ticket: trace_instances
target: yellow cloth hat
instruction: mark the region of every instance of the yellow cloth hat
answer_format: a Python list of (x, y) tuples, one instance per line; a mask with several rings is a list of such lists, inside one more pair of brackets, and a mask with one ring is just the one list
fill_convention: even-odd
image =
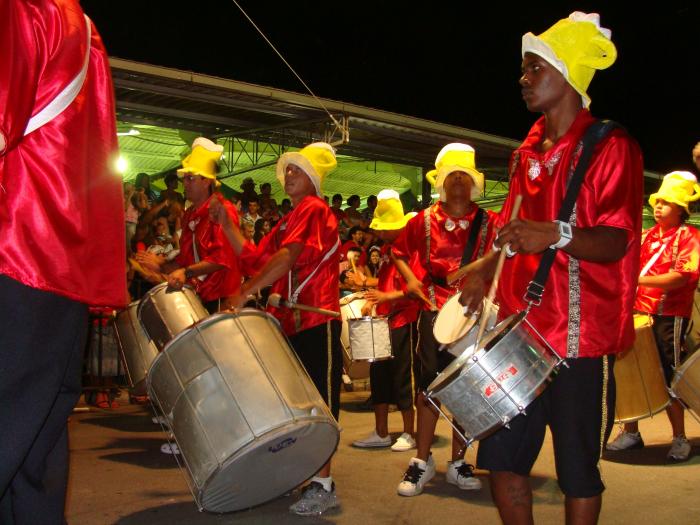
[(219, 145), (204, 137), (199, 137), (193, 141), (191, 153), (182, 161), (182, 167), (176, 171), (181, 176), (187, 173), (215, 180), (217, 186), (221, 185), (216, 176), (217, 172), (216, 167), (217, 161), (221, 158), (223, 151), (223, 146)]
[(600, 26), (600, 16), (596, 13), (587, 14), (577, 11), (569, 15), (567, 19), (560, 20), (545, 32), (536, 37), (532, 32), (522, 36), (522, 55), (528, 52), (540, 56), (561, 72), (570, 85), (582, 96), (583, 107), (589, 107), (591, 100), (586, 92), (596, 70), (606, 69), (615, 62), (617, 55), (616, 47), (611, 40), (611, 31)]
[(446, 177), (451, 173), (457, 171), (463, 171), (470, 175), (474, 183), (472, 188), (471, 197), (472, 200), (480, 197), (484, 190), (484, 175), (476, 169), (475, 160), (475, 151), (470, 145), (459, 143), (452, 143), (443, 147), (436, 158), (435, 165), (436, 169), (430, 171), (426, 174), (426, 178), (435, 188), (439, 192), (441, 201), (446, 202), (446, 196), (443, 187)]
[(323, 181), (329, 172), (336, 168), (337, 162), (334, 149), (330, 144), (323, 142), (317, 142), (308, 145), (297, 152), (288, 152), (283, 154), (279, 159), (276, 166), (276, 176), (283, 188), (284, 188), (285, 173), (288, 165), (293, 164), (300, 168), (307, 174), (314, 185), (316, 192), (319, 197), (323, 197), (322, 192), (322, 187)]
[(700, 199), (700, 185), (698, 185), (696, 177), (691, 172), (683, 171), (674, 171), (664, 176), (664, 178), (658, 192), (651, 194), (649, 198), (649, 202), (653, 208), (656, 204), (657, 199), (676, 204), (682, 207), (689, 213), (688, 203)]
[(379, 192), (377, 196), (377, 205), (374, 212), (370, 228), (376, 230), (397, 230), (403, 228), (411, 218), (415, 216), (416, 212), (411, 212), (405, 215), (399, 194), (394, 190), (386, 189)]

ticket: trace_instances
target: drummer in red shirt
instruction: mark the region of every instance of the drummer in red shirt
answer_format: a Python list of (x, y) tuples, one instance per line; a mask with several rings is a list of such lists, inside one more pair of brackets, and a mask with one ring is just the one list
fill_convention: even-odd
[(216, 179), (218, 170), (217, 161), (221, 158), (223, 147), (202, 136), (193, 141), (192, 152), (182, 162), (183, 167), (177, 170), (178, 175), (182, 176), (186, 198), (193, 203), (185, 212), (182, 220), (183, 232), (180, 241), (180, 254), (171, 264), (152, 254), (139, 252), (136, 257), (138, 261), (153, 270), (167, 272), (166, 278), (171, 288), (179, 289), (186, 284), (192, 285), (210, 314), (227, 307), (227, 299), (237, 293), (241, 284), (241, 274), (238, 261), (225, 237), (219, 224), (209, 220), (209, 204), (215, 200), (220, 203), (229, 216), (232, 223), (239, 224), (238, 214), (233, 204), (224, 198), (216, 189), (220, 184)]
[[(232, 302), (234, 306), (242, 306), (248, 293), (255, 292), (271, 284), (271, 293), (279, 294), (286, 301), (339, 312), (339, 241), (337, 220), (322, 197), (321, 186), (326, 175), (336, 167), (335, 151), (328, 143), (312, 143), (297, 152), (284, 153), (277, 163), (277, 177), (292, 201), (293, 209), (263, 238), (258, 246), (244, 240), (236, 224), (215, 203), (210, 210), (211, 216), (223, 225), (227, 237), (240, 258), (245, 272), (253, 277), (244, 283), (238, 296)], [(325, 314), (286, 308), (270, 308), (271, 313), (278, 319), (292, 346), (336, 420), (338, 419), (342, 368), (342, 356), (340, 342), (341, 323), (339, 319)], [(330, 475), (331, 463), (330, 459), (305, 488), (301, 499), (290, 507), (290, 511), (302, 515), (318, 515), (338, 505), (334, 484)]]
[[(435, 176), (435, 186), (440, 195), (440, 201), (426, 209), (411, 220), (392, 248), (398, 270), (407, 282), (406, 288), (409, 295), (422, 299), (423, 303), (418, 322), (419, 344), (417, 351), (419, 360), (417, 384), (420, 390), (425, 390), (436, 377), (454, 358), (449, 352), (441, 349), (433, 334), (433, 323), (439, 308), (459, 290), (459, 281), (453, 288), (447, 285), (446, 276), (490, 250), (494, 237), (495, 214), (481, 209), (471, 200), (483, 194), (484, 176), (475, 167), (475, 149), (465, 144), (454, 143), (444, 147), (436, 157), (436, 170), (427, 173), (428, 180)], [(429, 406), (422, 392), (417, 395), (417, 454), (410, 461), (403, 480), (398, 487), (398, 493), (406, 497), (421, 494), (424, 486), (435, 474), (435, 466), (430, 450), (438, 417), (437, 412)], [(453, 433), (452, 461), (448, 463), (447, 481), (465, 490), (479, 489), (482, 482), (472, 474), (472, 466), (464, 463), (464, 445), (460, 437)]]
[[(389, 316), (392, 359), (372, 362), (370, 368), (370, 380), (372, 388), (372, 400), (375, 416), (375, 428), (367, 437), (353, 442), (353, 446), (360, 448), (373, 448), (390, 447), (395, 451), (405, 451), (415, 448), (416, 444), (413, 435), (414, 420), (412, 376), (413, 352), (417, 338), (416, 323), (420, 303), (407, 297), (405, 281), (398, 272), (391, 256), (391, 245), (399, 237), (407, 223), (416, 213), (404, 214), (399, 195), (396, 191), (387, 189), (380, 192), (370, 227), (377, 232), (378, 237), (385, 243), (382, 247), (378, 278), (367, 277), (364, 285), (377, 287), (365, 292), (366, 303), (363, 307), (362, 315), (371, 315), (374, 306), (378, 316)], [(396, 404), (403, 417), (403, 432), (392, 446), (388, 430), (388, 411), (390, 403)]]
[[(700, 199), (700, 186), (692, 172), (676, 171), (666, 175), (658, 192), (651, 195), (649, 201), (657, 224), (643, 233), (640, 258), (641, 269), (634, 310), (652, 315), (653, 322), (652, 326), (666, 381), (668, 387), (680, 362), (683, 339), (692, 310), (695, 291), (698, 283), (699, 274), (700, 243), (697, 229), (685, 224), (689, 214), (688, 203)], [(684, 461), (689, 457), (691, 446), (685, 435), (683, 405), (674, 397), (666, 410), (673, 430), (672, 444), (667, 456), (669, 460)], [(625, 424), (623, 429), (615, 440), (607, 445), (607, 450), (620, 450), (643, 447), (644, 443), (638, 429), (638, 422)]]

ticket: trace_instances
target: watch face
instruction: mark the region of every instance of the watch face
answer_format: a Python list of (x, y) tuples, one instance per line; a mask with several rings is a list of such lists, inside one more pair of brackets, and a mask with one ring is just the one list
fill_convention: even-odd
[(561, 236), (570, 239), (572, 238), (572, 229), (570, 224), (568, 223), (563, 222), (559, 222), (559, 232)]

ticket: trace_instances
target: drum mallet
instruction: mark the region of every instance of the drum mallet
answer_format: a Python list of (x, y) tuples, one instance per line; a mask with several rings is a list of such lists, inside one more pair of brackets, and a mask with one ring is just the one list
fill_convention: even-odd
[(283, 299), (280, 294), (274, 293), (269, 295), (267, 304), (277, 308), (285, 307), (290, 309), (294, 309), (311, 312), (336, 317), (340, 317), (340, 313), (330, 310), (307, 305), (300, 304)]
[[(486, 329), (498, 285), (499, 278), (503, 267), (506, 255), (506, 250), (504, 245), (500, 252), (491, 286), (483, 310), (478, 334), (476, 340), (478, 345)], [(510, 221), (516, 220), (522, 201), (522, 195), (516, 195), (512, 211), (510, 217)]]

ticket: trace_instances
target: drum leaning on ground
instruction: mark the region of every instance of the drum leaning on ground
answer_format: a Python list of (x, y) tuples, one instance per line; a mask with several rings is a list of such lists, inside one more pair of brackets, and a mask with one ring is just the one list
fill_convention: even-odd
[(484, 336), (474, 352), (466, 351), (440, 373), (427, 390), (427, 397), (437, 399), (445, 405), (463, 428), (466, 436), (470, 441), (482, 439), (525, 411), (526, 407), (546, 388), (547, 383), (563, 360), (543, 340), (530, 334), (526, 328), (525, 311), (505, 319)]
[(347, 319), (348, 330), (349, 334), (351, 358), (354, 361), (366, 361), (371, 362), (384, 360), (392, 358), (392, 354), (390, 330), (388, 318), (384, 316), (376, 317), (369, 317), (367, 316), (354, 319)]
[(614, 369), (616, 389), (615, 422), (624, 423), (636, 421), (649, 417), (665, 409), (670, 400), (653, 332), (651, 318), (647, 315), (634, 315), (635, 341), (632, 348), (618, 355), (615, 362)]
[(687, 407), (692, 411), (696, 418), (700, 421), (700, 352), (695, 352), (676, 370), (671, 385), (671, 390), (683, 403)]
[(345, 371), (351, 379), (364, 379), (369, 377), (370, 361), (363, 361), (353, 360), (351, 352), (350, 339), (348, 323), (348, 319), (357, 319), (362, 317), (361, 309), (366, 303), (363, 292), (357, 292), (340, 299), (340, 309), (342, 322), (340, 339), (343, 352), (343, 363)]
[(148, 375), (149, 396), (168, 419), (183, 458), (193, 494), (200, 509), (215, 512), (228, 512), (255, 506), (287, 492), (312, 476), (332, 455), (339, 441), (339, 427), (273, 317), (257, 310), (245, 309), (238, 314), (224, 313), (213, 315), (181, 333), (169, 343), (154, 362)]
[(141, 300), (138, 306), (137, 313), (138, 318), (147, 334), (161, 351), (168, 342), (181, 332), (198, 321), (207, 317), (209, 313), (204, 307), (200, 299), (191, 287), (185, 286), (180, 290), (169, 290), (167, 283), (163, 283), (151, 289)]
[(157, 356), (159, 351), (153, 342), (144, 331), (137, 317), (137, 308), (139, 303), (137, 301), (131, 303), (127, 308), (119, 313), (114, 322), (115, 333), (124, 362), (127, 375), (132, 394), (137, 395), (144, 395), (146, 391), (146, 378), (151, 365)]

